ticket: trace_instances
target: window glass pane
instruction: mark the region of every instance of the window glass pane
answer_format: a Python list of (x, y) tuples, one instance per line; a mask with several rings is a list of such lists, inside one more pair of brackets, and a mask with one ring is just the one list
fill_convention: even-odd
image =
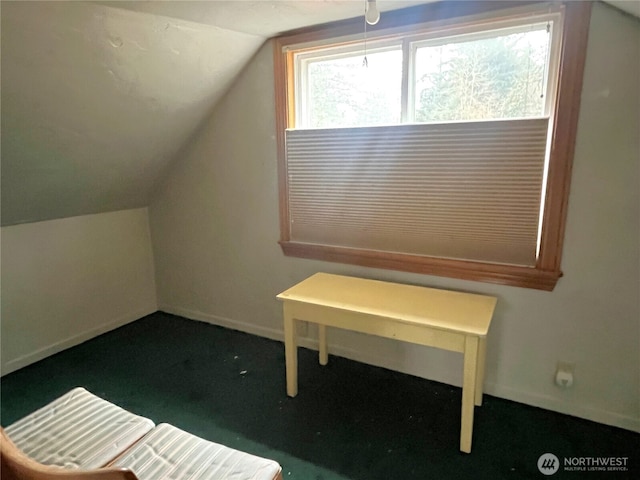
[(307, 76), (308, 94), (303, 116), (305, 121), (303, 126), (309, 128), (347, 127), (371, 125), (396, 124), (400, 122), (401, 116), (402, 50), (395, 50), (367, 53), (367, 66), (363, 65), (364, 53), (348, 57), (314, 60), (308, 62)]
[(550, 37), (545, 24), (533, 26), (528, 31), (466, 41), (461, 41), (433, 46), (423, 46), (416, 49), (414, 97), (415, 122), (428, 122), (512, 118), (542, 116), (545, 112), (546, 70)]

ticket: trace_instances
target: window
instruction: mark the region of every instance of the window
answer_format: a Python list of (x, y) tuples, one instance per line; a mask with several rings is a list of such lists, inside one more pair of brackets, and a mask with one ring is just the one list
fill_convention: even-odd
[[(294, 128), (320, 128), (389, 125), (412, 122), (432, 122), (478, 120), (548, 116), (554, 91), (548, 77), (550, 61), (558, 58), (558, 44), (559, 32), (560, 15), (547, 13), (536, 17), (537, 24), (531, 16), (503, 23), (502, 27), (494, 23), (491, 30), (470, 31), (469, 27), (465, 28), (466, 33), (433, 39), (404, 35), (393, 40), (368, 42), (365, 55), (363, 41), (340, 47), (313, 48), (309, 51), (293, 51), (294, 65), (296, 118)], [(407, 57), (408, 75), (403, 78), (403, 56)], [(508, 28), (504, 24), (516, 24)]]
[[(362, 40), (362, 19), (278, 38), (275, 43), (276, 90), (281, 214), (281, 247), (289, 255), (551, 290), (561, 275), (560, 258), (590, 6), (575, 1), (563, 5), (537, 4), (488, 12), (481, 2), (441, 2), (383, 15), (383, 21)], [(415, 24), (415, 18), (431, 20)]]
[(516, 27), (482, 31), (477, 34), (463, 35), (412, 44), (410, 61), (412, 96), (410, 118), (417, 122), (430, 122), (518, 118), (525, 118), (549, 115), (550, 103), (553, 93), (547, 74), (551, 60), (558, 59), (557, 40), (561, 36), (559, 15), (547, 14), (538, 18), (543, 23), (532, 23), (532, 17), (521, 18)]
[(367, 68), (363, 67), (363, 55), (361, 45), (351, 47), (340, 53), (324, 50), (315, 51), (305, 54), (294, 54), (297, 65), (295, 72), (297, 79), (296, 97), (297, 119), (295, 128), (319, 128), (364, 126), (398, 124), (401, 120), (401, 97), (403, 54), (402, 47), (397, 45), (390, 48), (369, 49), (367, 53)]

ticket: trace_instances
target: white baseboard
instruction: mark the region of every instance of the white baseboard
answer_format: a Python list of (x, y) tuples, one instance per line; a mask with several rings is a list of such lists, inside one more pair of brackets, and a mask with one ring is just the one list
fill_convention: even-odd
[[(524, 404), (573, 416), (600, 423), (633, 431), (640, 432), (640, 419), (594, 408), (564, 402), (555, 398), (519, 390), (506, 386), (494, 383), (485, 383), (485, 393), (490, 395)], [(164, 305), (159, 305), (160, 310), (187, 318), (201, 321), (231, 329), (283, 342), (284, 335), (282, 330), (270, 328), (249, 323), (236, 321), (231, 319), (179, 307)], [(406, 371), (400, 363), (387, 358), (382, 358), (365, 352), (334, 344), (329, 349), (331, 354), (364, 363), (404, 373), (414, 374)], [(316, 339), (301, 337), (299, 341), (299, 346), (317, 350), (318, 344)], [(444, 378), (429, 378), (439, 382), (456, 386), (461, 386), (455, 381)]]
[(47, 346), (30, 353), (26, 354), (2, 364), (1, 375), (3, 376), (24, 367), (71, 347), (75, 346), (97, 336), (139, 319), (157, 311), (156, 305), (133, 311), (123, 315), (113, 320), (93, 328)]
[(564, 414), (581, 418), (599, 423), (630, 430), (636, 432), (640, 432), (640, 419), (629, 416), (622, 415), (618, 413), (592, 408), (591, 407), (564, 402), (553, 397), (538, 394), (515, 389), (510, 387), (493, 383), (485, 383), (485, 392), (491, 395), (536, 407)]
[(230, 319), (194, 310), (162, 304), (157, 307), (160, 311), (180, 316), (188, 319), (202, 321), (211, 324), (267, 338), (274, 340), (283, 341), (284, 337), (282, 330), (275, 329), (244, 322), (237, 321)]
[[(244, 322), (237, 321), (227, 318), (205, 313), (200, 311), (193, 310), (162, 304), (158, 309), (164, 312), (177, 315), (186, 318), (205, 322), (211, 324), (283, 342), (284, 338), (283, 330), (266, 327)], [(395, 364), (388, 359), (384, 359), (361, 351), (333, 344), (329, 346), (329, 351), (333, 355), (345, 358), (367, 364), (398, 371), (402, 371), (399, 364)], [(317, 339), (303, 336), (299, 336), (298, 339), (299, 346), (318, 351), (318, 343)]]

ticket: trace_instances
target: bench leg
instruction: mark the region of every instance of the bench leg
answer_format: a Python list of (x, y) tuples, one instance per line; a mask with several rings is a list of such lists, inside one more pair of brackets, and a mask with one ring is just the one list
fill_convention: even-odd
[(475, 406), (482, 406), (483, 392), (485, 370), (486, 348), (486, 336), (479, 339), (478, 353), (477, 370), (476, 386), (475, 395)]
[(320, 325), (319, 323), (318, 328), (319, 355), (319, 361), (320, 365), (327, 365), (328, 361), (328, 350), (327, 333), (327, 329), (326, 325)]
[(286, 303), (283, 305), (284, 317), (284, 337), (285, 349), (286, 373), (287, 395), (294, 398), (298, 392), (298, 383), (297, 338), (297, 332), (294, 318), (289, 312)]
[(462, 395), (461, 422), (460, 451), (470, 454), (471, 450), (473, 427), (474, 407), (476, 391), (476, 382), (478, 374), (477, 370), (478, 360), (478, 347), (479, 341), (478, 337), (470, 336), (466, 336), (465, 341), (463, 382)]

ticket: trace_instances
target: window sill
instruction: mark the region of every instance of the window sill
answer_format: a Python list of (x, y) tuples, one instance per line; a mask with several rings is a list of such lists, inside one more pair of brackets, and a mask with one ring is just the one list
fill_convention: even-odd
[(367, 267), (387, 269), (491, 283), (549, 291), (553, 290), (558, 280), (563, 274), (559, 271), (545, 271), (534, 268), (509, 265), (475, 262), (378, 251), (357, 249), (353, 248), (286, 241), (280, 241), (281, 248), (287, 256), (350, 264)]

